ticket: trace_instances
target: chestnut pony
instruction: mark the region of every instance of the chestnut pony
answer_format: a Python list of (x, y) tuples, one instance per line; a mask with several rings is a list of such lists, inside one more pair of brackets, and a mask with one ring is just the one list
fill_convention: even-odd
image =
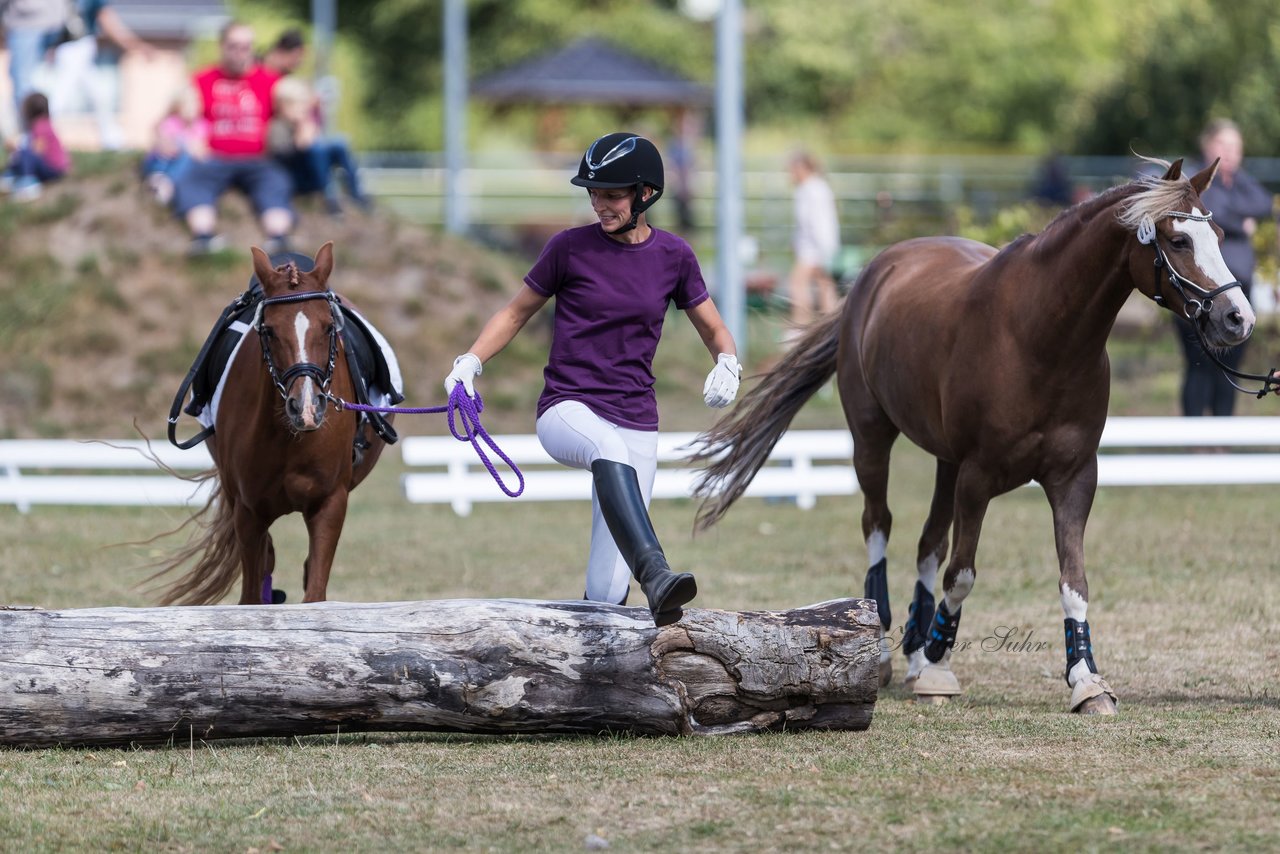
[[(269, 528), (276, 519), (295, 512), (303, 514), (310, 539), (304, 567), (304, 602), (323, 601), (348, 502), (348, 494), (371, 472), (385, 444), (353, 411), (330, 407), (332, 399), (355, 400), (344, 346), (339, 298), (326, 286), (333, 267), (332, 243), (326, 243), (316, 254), (312, 271), (300, 271), (292, 261), (275, 269), (262, 249), (252, 247), (254, 270), (264, 292), (253, 323), (228, 370), (209, 448), (215, 463), (216, 487), (207, 506), (194, 517), (201, 520), (204, 534), (165, 563), (156, 578), (195, 558), (196, 565), (162, 592), (163, 604), (206, 604), (219, 601), (241, 577), (240, 604), (270, 603), (275, 554)], [(364, 431), (364, 453), (353, 454), (357, 428)]]
[[(989, 500), (1032, 480), (1040, 482), (1052, 509), (1067, 646), (1066, 679), (1072, 691), (1071, 711), (1114, 714), (1117, 699), (1094, 663), (1086, 613), (1089, 594), (1085, 571), (1084, 532), (1097, 484), (1096, 452), (1107, 415), (1110, 374), (1105, 343), (1121, 307), (1134, 289), (1197, 324), (1210, 347), (1229, 347), (1248, 339), (1256, 317), (1218, 250), (1221, 233), (1200, 198), (1216, 173), (1217, 162), (1189, 179), (1181, 175), (1181, 162), (1156, 161), (1168, 171), (1116, 187), (1064, 211), (1039, 235), (1023, 235), (1001, 250), (973, 241), (948, 237), (914, 239), (888, 247), (866, 266), (839, 310), (809, 327), (792, 349), (731, 413), (701, 437), (692, 459), (708, 464), (698, 484), (700, 529), (715, 523), (741, 494), (797, 411), (835, 373), (854, 448), (853, 463), (865, 499), (861, 527), (869, 554), (866, 595), (877, 600), (884, 630), (891, 626), (885, 557), (892, 519), (886, 500), (891, 445), (901, 432), (937, 459), (935, 492), (917, 551), (918, 579), (901, 643), (909, 661), (905, 680), (922, 699), (960, 693), (950, 662), (963, 604), (976, 580), (975, 554)], [(941, 580), (941, 600), (935, 608), (935, 578), (946, 557), (953, 524), (955, 547)], [(891, 678), (888, 638), (881, 647), (881, 683)]]

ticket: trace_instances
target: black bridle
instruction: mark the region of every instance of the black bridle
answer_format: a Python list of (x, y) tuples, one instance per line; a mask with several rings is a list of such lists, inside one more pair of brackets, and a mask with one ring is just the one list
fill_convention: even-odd
[[(1243, 288), (1242, 282), (1234, 281), (1212, 289), (1206, 289), (1178, 273), (1168, 259), (1160, 245), (1154, 222), (1148, 218), (1139, 225), (1138, 238), (1141, 243), (1152, 245), (1155, 254), (1154, 265), (1155, 282), (1152, 298), (1157, 305), (1164, 307), (1167, 303), (1162, 293), (1161, 269), (1165, 271), (1167, 281), (1183, 301), (1182, 313), (1194, 329), (1202, 349), (1209, 358), (1224, 374), (1227, 380), (1236, 390), (1262, 398), (1273, 391), (1278, 383), (1274, 368), (1267, 374), (1251, 374), (1239, 371), (1224, 363), (1215, 353), (1205, 337), (1200, 318), (1212, 310), (1214, 297), (1233, 288)], [(1189, 212), (1171, 211), (1166, 216), (1206, 222), (1212, 220), (1212, 213), (1200, 214)], [(1231, 377), (1263, 383), (1260, 389), (1244, 388)]]
[[(336, 362), (339, 330), (343, 323), (337, 295), (329, 290), (285, 294), (264, 298), (260, 303), (252, 326), (258, 335), (269, 376), (283, 399), (288, 401), (288, 387), (296, 379), (303, 376), (311, 376), (319, 386), (321, 396), (336, 403), (329, 390)], [(330, 327), (327, 365), (323, 367), (311, 362), (299, 362), (292, 365), (281, 375), (277, 370), (270, 348), (271, 329), (263, 322), (266, 306), (300, 302), (314, 299), (324, 299), (328, 301), (333, 322)]]

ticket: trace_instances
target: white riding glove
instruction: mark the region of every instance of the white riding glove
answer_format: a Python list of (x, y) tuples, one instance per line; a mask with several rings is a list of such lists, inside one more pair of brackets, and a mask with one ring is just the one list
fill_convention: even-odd
[(734, 354), (720, 353), (716, 365), (708, 375), (704, 385), (704, 401), (707, 406), (713, 408), (722, 408), (728, 406), (735, 398), (739, 387), (741, 366)]
[(480, 360), (475, 354), (469, 352), (459, 356), (454, 360), (453, 369), (444, 381), (444, 385), (447, 397), (451, 395), (455, 385), (459, 382), (463, 384), (464, 390), (468, 397), (475, 397), (474, 378), (482, 374), (482, 364)]

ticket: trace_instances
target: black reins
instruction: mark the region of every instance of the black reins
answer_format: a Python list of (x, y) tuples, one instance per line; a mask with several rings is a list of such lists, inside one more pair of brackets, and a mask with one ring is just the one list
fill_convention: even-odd
[[(1183, 301), (1183, 314), (1195, 331), (1202, 349), (1211, 361), (1222, 371), (1233, 388), (1243, 393), (1252, 394), (1261, 399), (1280, 385), (1275, 368), (1266, 374), (1252, 374), (1240, 371), (1224, 363), (1215, 353), (1205, 337), (1200, 321), (1201, 316), (1212, 310), (1212, 298), (1233, 288), (1243, 288), (1242, 282), (1234, 281), (1210, 290), (1201, 287), (1176, 271), (1162, 249), (1152, 220), (1146, 218), (1138, 227), (1138, 238), (1141, 243), (1151, 245), (1155, 251), (1154, 268), (1155, 283), (1152, 298), (1156, 304), (1163, 307), (1167, 304), (1162, 294), (1161, 269), (1165, 271), (1167, 281)], [(1202, 214), (1174, 211), (1165, 215), (1205, 222), (1212, 220), (1212, 213)], [(1260, 389), (1245, 388), (1231, 378), (1263, 383)], [(1199, 297), (1192, 297), (1187, 290), (1195, 292)]]

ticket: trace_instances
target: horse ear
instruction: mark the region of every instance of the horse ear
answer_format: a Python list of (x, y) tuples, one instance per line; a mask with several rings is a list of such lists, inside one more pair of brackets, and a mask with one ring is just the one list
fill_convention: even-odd
[(1181, 170), (1183, 163), (1183, 159), (1179, 158), (1170, 165), (1163, 177), (1163, 180), (1170, 181), (1177, 181), (1181, 176)]
[(273, 283), (276, 273), (272, 266), (269, 258), (263, 250), (257, 246), (251, 246), (251, 252), (253, 260), (254, 272), (265, 291), (269, 284)]
[(1190, 179), (1190, 183), (1198, 195), (1203, 195), (1213, 181), (1220, 163), (1220, 158), (1216, 158), (1211, 164)]
[(314, 267), (310, 274), (315, 284), (316, 289), (324, 288), (333, 269), (333, 242), (328, 240), (317, 252), (314, 259)]

